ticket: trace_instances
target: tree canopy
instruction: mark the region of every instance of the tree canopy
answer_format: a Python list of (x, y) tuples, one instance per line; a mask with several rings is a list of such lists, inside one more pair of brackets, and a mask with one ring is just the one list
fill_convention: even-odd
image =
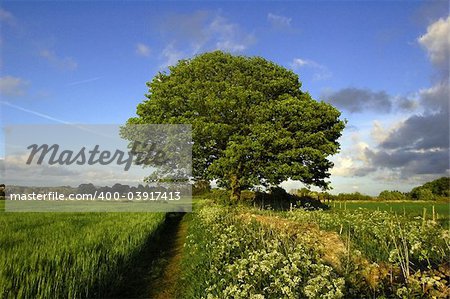
[(137, 106), (137, 116), (129, 119), (127, 124), (192, 124), (193, 149), (193, 177), (197, 180), (217, 180), (220, 185), (232, 189), (232, 194), (235, 199), (239, 198), (241, 190), (257, 185), (274, 186), (289, 178), (326, 189), (328, 185), (329, 170), (334, 164), (327, 158), (339, 151), (338, 140), (346, 123), (340, 119), (340, 112), (328, 103), (315, 101), (308, 93), (301, 91), (301, 85), (298, 75), (292, 71), (260, 57), (236, 56), (218, 51), (198, 55), (191, 59), (181, 60), (167, 72), (160, 72), (147, 84), (148, 92), (145, 100)]
[(428, 182), (420, 186), (413, 188), (410, 193), (411, 198), (415, 199), (424, 200), (432, 200), (436, 198), (436, 196), (441, 197), (450, 197), (450, 177), (441, 177), (441, 178)]
[(395, 191), (385, 190), (379, 193), (381, 194), (378, 195), (378, 199), (385, 200), (406, 200), (407, 198), (407, 196), (403, 193), (399, 191)]

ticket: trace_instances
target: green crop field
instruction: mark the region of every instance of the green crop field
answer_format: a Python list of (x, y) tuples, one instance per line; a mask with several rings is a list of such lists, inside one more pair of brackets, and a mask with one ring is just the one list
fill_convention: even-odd
[(346, 208), (352, 210), (360, 208), (363, 208), (371, 210), (377, 210), (393, 212), (401, 213), (406, 212), (407, 214), (422, 215), (424, 207), (430, 214), (434, 205), (435, 212), (440, 214), (444, 216), (450, 214), (450, 202), (411, 201), (402, 201), (398, 202), (392, 201), (348, 201), (346, 202), (337, 202), (329, 204), (331, 208), (342, 209)]
[(86, 298), (105, 296), (121, 278), (123, 270), (142, 249), (164, 221), (166, 214), (160, 213), (0, 213), (0, 288), (0, 298)]
[(401, 201), (397, 202), (393, 201), (346, 201), (348, 202), (339, 201), (329, 203), (329, 206), (334, 210), (348, 210), (350, 211), (360, 209), (360, 208), (375, 211), (385, 211), (395, 213), (401, 215), (408, 215), (412, 217), (418, 216), (423, 217), (424, 213), (426, 218), (431, 219), (433, 218), (433, 209), (435, 219), (443, 224), (443, 225), (448, 227), (450, 219), (450, 203), (448, 202), (413, 201)]
[[(315, 298), (419, 298), (444, 297), (449, 294), (447, 278), (450, 271), (447, 259), (450, 254), (450, 235), (442, 222), (427, 216), (416, 215), (427, 203), (396, 202), (390, 205), (378, 202), (350, 202), (329, 210), (306, 210), (299, 208), (286, 211), (264, 210), (247, 205), (227, 206), (219, 200), (196, 197), (193, 213), (186, 214), (181, 230), (174, 221), (173, 228), (163, 234), (164, 238), (157, 237), (161, 227), (173, 218), (161, 213), (0, 213), (0, 224), (3, 229), (0, 234), (0, 289), (2, 298), (103, 298), (123, 292), (114, 290), (123, 283), (124, 276), (134, 272), (152, 276), (153, 286), (137, 282), (132, 288), (154, 290), (149, 293), (151, 298)], [(129, 267), (147, 244), (152, 241), (156, 244), (163, 244), (167, 252), (158, 262), (137, 269)], [(434, 203), (436, 215), (446, 206)], [(416, 210), (403, 213), (403, 207)], [(388, 207), (381, 210), (380, 204), (384, 204)], [(151, 267), (161, 268), (155, 273)], [(129, 298), (124, 295), (116, 298)]]

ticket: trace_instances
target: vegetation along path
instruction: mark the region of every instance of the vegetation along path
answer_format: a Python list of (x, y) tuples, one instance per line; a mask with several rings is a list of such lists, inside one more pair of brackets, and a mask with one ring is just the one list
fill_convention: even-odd
[(135, 260), (124, 273), (120, 285), (107, 296), (109, 298), (169, 298), (167, 299), (176, 298), (177, 287), (180, 274), (180, 265), (183, 246), (187, 231), (187, 223), (185, 220), (184, 213), (169, 213), (160, 231), (153, 237), (149, 243), (138, 255)]
[(150, 285), (150, 292), (149, 297), (153, 299), (166, 299), (177, 298), (178, 287), (178, 278), (180, 277), (181, 269), (181, 261), (184, 244), (187, 233), (188, 224), (186, 217), (180, 218), (174, 221), (176, 225), (172, 225), (171, 234), (162, 237), (166, 239), (161, 240), (163, 243), (161, 262), (162, 260), (162, 268), (159, 277), (152, 281)]

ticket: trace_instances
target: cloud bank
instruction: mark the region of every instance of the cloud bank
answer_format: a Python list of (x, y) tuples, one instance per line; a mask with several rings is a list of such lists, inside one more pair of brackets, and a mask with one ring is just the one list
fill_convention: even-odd
[(450, 17), (442, 18), (429, 25), (425, 33), (416, 40), (424, 48), (431, 63), (440, 76), (434, 78), (431, 87), (418, 90), (412, 97), (390, 95), (384, 91), (373, 91), (368, 89), (348, 88), (326, 94), (331, 104), (350, 113), (371, 112), (379, 112), (388, 113), (402, 111), (414, 111), (414, 113), (397, 122), (390, 128), (384, 128), (379, 120), (373, 123), (371, 135), (376, 144), (372, 147), (366, 146), (357, 146), (358, 142), (354, 141), (354, 148), (346, 152), (338, 161), (333, 173), (344, 176), (363, 176), (378, 173), (377, 179), (382, 180), (399, 179), (413, 181), (423, 181), (442, 176), (449, 175), (450, 130), (449, 125), (450, 118), (449, 111), (450, 92), (449, 79), (450, 27)]

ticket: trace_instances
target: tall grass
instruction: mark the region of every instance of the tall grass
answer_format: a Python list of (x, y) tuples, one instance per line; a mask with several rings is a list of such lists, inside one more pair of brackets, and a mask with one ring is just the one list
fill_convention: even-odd
[(0, 281), (0, 298), (86, 298), (101, 297), (106, 295), (121, 277), (122, 270), (135, 257), (164, 221), (165, 217), (164, 213), (88, 213), (84, 214), (56, 213), (1, 213), (0, 218)]
[(418, 201), (349, 201), (345, 202), (341, 201), (328, 203), (333, 210), (358, 210), (361, 208), (374, 211), (384, 211), (412, 218), (419, 216), (423, 216), (423, 210), (426, 209), (430, 214), (430, 218), (435, 220), (447, 229), (449, 227), (450, 219), (450, 202)]
[(428, 266), (438, 265), (447, 260), (450, 255), (450, 237), (448, 231), (432, 220), (425, 220), (420, 217), (412, 218), (383, 211), (372, 211), (364, 209), (357, 210), (330, 212), (297, 210), (283, 214), (289, 218), (299, 222), (316, 223), (321, 229), (332, 230), (344, 235), (351, 234), (354, 245), (366, 255), (370, 259), (376, 261), (388, 261), (393, 259), (397, 254), (397, 248), (399, 243), (405, 243), (409, 250), (409, 259), (418, 266), (424, 264)]
[(450, 232), (435, 221), (426, 219), (419, 216), (414, 218), (398, 215), (384, 211), (372, 211), (364, 209), (333, 212), (296, 210), (279, 214), (297, 222), (315, 224), (323, 230), (332, 230), (340, 234), (347, 244), (353, 248), (347, 253), (353, 255), (348, 259), (346, 280), (357, 286), (355, 292), (360, 292), (361, 285), (368, 284), (373, 294), (391, 297), (410, 298), (448, 298), (450, 294), (449, 282), (450, 268), (448, 258), (450, 254)]

